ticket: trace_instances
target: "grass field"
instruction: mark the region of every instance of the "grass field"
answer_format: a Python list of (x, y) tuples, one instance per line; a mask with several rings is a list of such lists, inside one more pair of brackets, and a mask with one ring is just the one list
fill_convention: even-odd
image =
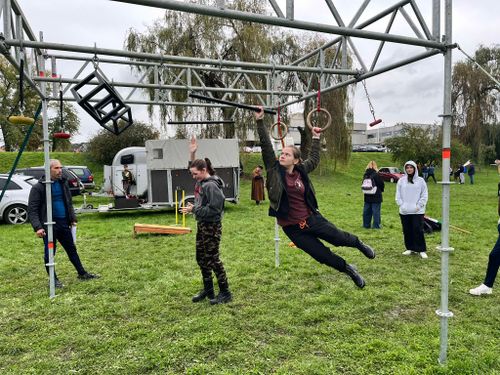
[[(59, 251), (56, 258), (58, 274), (65, 286), (54, 300), (49, 299), (41, 242), (34, 235), (29, 225), (15, 226), (0, 225), (0, 373), (5, 374), (435, 374), (500, 374), (499, 340), (500, 318), (500, 291), (488, 297), (470, 297), (467, 290), (483, 281), (489, 252), (497, 238), (497, 173), (485, 167), (476, 174), (476, 185), (452, 185), (450, 207), (452, 224), (472, 232), (468, 234), (452, 230), (449, 244), (456, 249), (450, 256), (450, 309), (455, 315), (449, 322), (448, 363), (439, 366), (439, 319), (434, 311), (440, 307), (440, 253), (434, 249), (440, 244), (440, 233), (427, 236), (429, 260), (400, 255), (404, 248), (399, 218), (394, 200), (395, 184), (387, 184), (382, 207), (382, 230), (363, 230), (361, 214), (363, 198), (360, 187), (363, 170), (371, 157), (380, 165), (394, 165), (388, 154), (356, 153), (349, 164), (332, 172), (324, 160), (313, 177), (321, 212), (339, 227), (358, 235), (377, 250), (377, 259), (369, 260), (356, 250), (339, 247), (333, 250), (356, 265), (368, 283), (363, 290), (358, 290), (347, 276), (316, 262), (299, 250), (287, 246), (289, 242), (280, 231), (280, 267), (274, 267), (274, 220), (267, 216), (267, 204), (256, 206), (250, 199), (250, 181), (242, 180), (240, 204), (228, 204), (224, 218), (221, 253), (234, 297), (232, 304), (211, 307), (208, 303), (193, 304), (189, 298), (201, 287), (200, 274), (194, 258), (194, 233), (181, 236), (140, 235), (134, 240), (131, 236), (133, 223), (174, 224), (174, 212), (86, 214), (79, 217), (77, 246), (85, 267), (103, 276), (96, 281), (80, 282), (65, 254)], [(441, 187), (430, 182), (427, 214), (436, 218), (441, 218)], [(259, 155), (242, 155), (246, 173), (260, 161)], [(0, 170), (5, 171), (4, 158), (0, 155)], [(196, 228), (193, 219), (188, 216), (187, 225)]]

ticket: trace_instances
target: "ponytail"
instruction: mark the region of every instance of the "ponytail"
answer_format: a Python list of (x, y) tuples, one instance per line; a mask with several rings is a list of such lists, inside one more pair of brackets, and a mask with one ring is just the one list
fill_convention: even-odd
[(214, 176), (215, 175), (215, 171), (212, 166), (212, 164), (209, 158), (205, 158), (204, 160), (205, 160), (207, 172), (208, 172), (210, 176)]

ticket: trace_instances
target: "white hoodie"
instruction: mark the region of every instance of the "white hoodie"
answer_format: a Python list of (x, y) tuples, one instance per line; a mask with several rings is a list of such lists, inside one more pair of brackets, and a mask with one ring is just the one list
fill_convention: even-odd
[[(424, 214), (426, 205), (428, 198), (428, 192), (426, 183), (423, 178), (418, 176), (418, 170), (416, 164), (412, 161), (405, 162), (405, 176), (404, 176), (398, 180), (396, 192), (396, 202), (399, 207), (399, 213), (403, 215), (416, 214)], [(410, 164), (415, 168), (415, 173), (413, 177), (413, 183), (408, 183), (408, 176), (406, 172), (406, 165)]]

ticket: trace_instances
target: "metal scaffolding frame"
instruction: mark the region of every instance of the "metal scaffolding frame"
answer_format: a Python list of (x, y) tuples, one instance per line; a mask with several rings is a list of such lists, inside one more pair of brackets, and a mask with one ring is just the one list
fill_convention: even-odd
[[(222, 107), (216, 104), (192, 102), (181, 103), (172, 101), (169, 94), (172, 90), (201, 91), (212, 93), (232, 94), (256, 96), (262, 105), (272, 108), (288, 106), (316, 96), (312, 81), (320, 78), (322, 92), (329, 92), (438, 54), (444, 54), (443, 150), (442, 201), (442, 230), (441, 234), (442, 276), (441, 308), (435, 312), (441, 317), (441, 340), (439, 362), (446, 362), (448, 319), (452, 314), (448, 309), (448, 254), (453, 250), (449, 245), (449, 184), (451, 109), (451, 54), (453, 50), (451, 20), (452, 0), (444, 0), (444, 33), (441, 38), (441, 0), (432, 0), (432, 18), (430, 27), (422, 15), (416, 0), (404, 0), (396, 1), (371, 18), (360, 21), (371, 0), (365, 0), (347, 24), (331, 0), (324, 1), (338, 26), (294, 19), (294, 0), (286, 0), (286, 8), (284, 13), (275, 0), (267, 0), (274, 14), (266, 15), (232, 10), (227, 7), (224, 0), (217, 0), (217, 6), (207, 6), (173, 0), (110, 0), (112, 1), (270, 25), (292, 29), (324, 33), (336, 37), (326, 44), (288, 65), (278, 65), (271, 62), (260, 63), (141, 53), (122, 50), (43, 42), (43, 34), (37, 39), (16, 0), (0, 0), (0, 16), (3, 21), (3, 34), (0, 38), (0, 51), (19, 72), (21, 54), (27, 61), (25, 74), (27, 81), (41, 97), (43, 106), (44, 147), (46, 174), (49, 175), (49, 139), (47, 117), (47, 105), (50, 100), (59, 100), (54, 96), (60, 84), (65, 94), (82, 79), (81, 75), (87, 67), (99, 69), (98, 63), (147, 67), (146, 71), (137, 82), (113, 82), (113, 86), (130, 90), (125, 97), (125, 104), (154, 104), (172, 106), (185, 106)], [(413, 55), (384, 65), (379, 60), (386, 43), (396, 43), (421, 49)], [(235, 77), (227, 87), (206, 87), (201, 77), (202, 72), (221, 71), (234, 73)], [(80, 61), (82, 65), (72, 78), (57, 76), (57, 64), (68, 60)], [(371, 60), (364, 57), (357, 46), (358, 38), (378, 43), (377, 51)], [(414, 35), (410, 36), (390, 33), (397, 16), (404, 20)], [(138, 94), (137, 89), (154, 89), (154, 100), (133, 97)], [(53, 258), (49, 258), (50, 273), (50, 297), (55, 297)], [(383, 19), (386, 23), (384, 32), (368, 31), (367, 27)], [(263, 89), (257, 89), (252, 83), (252, 76), (263, 76), (267, 86)], [(295, 83), (294, 89), (286, 90), (276, 83), (283, 79), (288, 79)], [(347, 63), (348, 50), (356, 59), (359, 69), (349, 69)], [(48, 234), (49, 242), (53, 241), (51, 210), (48, 204)], [(45, 75), (45, 64), (49, 59), (51, 63), (51, 77)], [(307, 75), (306, 84), (299, 80), (298, 71)], [(325, 56), (330, 48), (335, 56), (328, 62)], [(164, 82), (163, 70), (169, 70), (169, 82)], [(47, 186), (47, 200), (50, 204), (50, 182)], [(150, 73), (154, 77), (153, 83), (146, 81)], [(285, 97), (287, 102), (279, 103), (277, 97)], [(64, 96), (62, 100), (73, 101), (74, 97)], [(52, 94), (48, 93), (47, 84), (52, 84)], [(73, 54), (67, 55), (56, 52), (69, 52)], [(278, 253), (275, 261), (279, 263)]]

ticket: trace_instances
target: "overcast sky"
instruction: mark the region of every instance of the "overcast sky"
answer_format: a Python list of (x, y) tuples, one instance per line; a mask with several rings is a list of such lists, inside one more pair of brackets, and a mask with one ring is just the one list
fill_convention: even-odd
[[(43, 31), (45, 41), (93, 47), (95, 42), (99, 48), (122, 49), (126, 32), (130, 27), (143, 31), (155, 19), (161, 17), (163, 10), (105, 0), (17, 0), (26, 16), (32, 29), (36, 33)], [(441, 122), (438, 116), (442, 113), (443, 93), (443, 55), (436, 56), (369, 79), (366, 83), (377, 117), (383, 120), (382, 126), (389, 126), (399, 122), (411, 122), (426, 123)], [(500, 43), (498, 24), (500, 20), (500, 0), (454, 0), (453, 5), (453, 41), (471, 56), (480, 44), (488, 46)], [(323, 0), (295, 0), (295, 19), (337, 25)], [(368, 123), (373, 120), (362, 87), (358, 83), (354, 101), (355, 121)], [(393, 61), (394, 57), (409, 56), (424, 50), (413, 47), (389, 43), (380, 58), (381, 65)], [(101, 128), (84, 111), (79, 112), (82, 123), (80, 134), (73, 137), (73, 142), (87, 140)], [(346, 25), (362, 4), (361, 0), (332, 0)], [(367, 66), (371, 63), (370, 58), (378, 46), (377, 42), (353, 39)], [(392, 0), (373, 0), (364, 13), (362, 20), (376, 14), (384, 7), (397, 2)], [(82, 63), (61, 62), (58, 66), (58, 73), (67, 78), (72, 78)], [(104, 71), (117, 80), (136, 81), (126, 66), (116, 71)], [(432, 0), (417, 0), (418, 5), (430, 29)], [(408, 36), (415, 36), (404, 22), (402, 16), (398, 15), (393, 30)], [(149, 121), (144, 107), (133, 106), (134, 119)], [(379, 31), (384, 29), (387, 21), (380, 21), (368, 30)], [(456, 48), (453, 53), (453, 61), (466, 59)], [(277, 0), (284, 12), (285, 0)]]

